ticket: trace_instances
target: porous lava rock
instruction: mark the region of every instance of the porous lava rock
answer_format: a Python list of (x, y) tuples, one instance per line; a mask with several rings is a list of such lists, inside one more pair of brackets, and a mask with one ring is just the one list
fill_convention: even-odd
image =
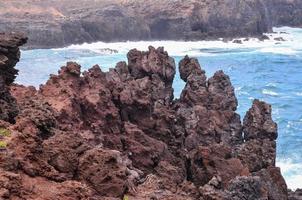
[[(218, 71), (208, 80), (196, 59), (186, 56), (179, 64), (180, 77), (185, 81), (186, 85), (179, 99), (174, 99), (172, 85), (176, 70), (175, 61), (161, 48), (149, 47), (148, 51), (144, 52), (133, 49), (128, 54), (128, 62), (119, 62), (115, 67), (104, 73), (97, 64), (87, 71), (81, 72), (81, 66), (73, 62), (68, 63), (60, 69), (57, 75), (51, 75), (49, 80), (38, 89), (19, 85), (11, 85), (10, 74), (4, 74), (3, 81), (6, 93), (12, 99), (5, 99), (7, 103), (17, 108), (19, 112), (15, 114), (14, 120), (1, 119), (0, 127), (9, 134), (0, 137), (7, 145), (0, 150), (0, 198), (29, 200), (48, 199), (70, 199), (74, 200), (105, 199), (111, 200), (124, 199), (176, 199), (229, 200), (233, 199), (274, 200), (287, 200), (287, 187), (279, 168), (275, 167), (277, 128), (271, 117), (271, 107), (263, 101), (254, 100), (252, 107), (247, 113), (242, 124), (236, 111), (237, 101), (230, 79), (223, 71)], [(16, 43), (16, 55), (7, 59), (15, 59), (18, 55), (18, 47), (22, 43)], [(0, 109), (6, 108), (1, 104)]]

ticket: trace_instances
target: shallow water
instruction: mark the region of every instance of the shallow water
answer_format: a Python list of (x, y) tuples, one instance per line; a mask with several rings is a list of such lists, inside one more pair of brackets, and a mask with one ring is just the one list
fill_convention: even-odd
[[(234, 86), (239, 103), (238, 112), (243, 117), (245, 113), (250, 107), (253, 99), (257, 98), (272, 104), (273, 110), (273, 118), (278, 123), (279, 135), (277, 149), (277, 165), (280, 167), (289, 187), (293, 189), (298, 188), (302, 188), (302, 73), (302, 29), (283, 27), (274, 29), (275, 34), (267, 34), (272, 39), (261, 43), (256, 39), (252, 39), (241, 44), (227, 43), (220, 41), (183, 42), (167, 41), (110, 43), (99, 43), (76, 45), (60, 49), (34, 50), (22, 51), (21, 61), (18, 63), (17, 67), (20, 71), (17, 82), (25, 85), (33, 85), (37, 87), (48, 79), (49, 74), (55, 74), (60, 66), (64, 65), (67, 61), (76, 61), (82, 65), (83, 71), (98, 63), (104, 71), (114, 66), (119, 61), (126, 61), (126, 54), (130, 49), (135, 48), (142, 50), (147, 50), (148, 45), (157, 46), (164, 46), (168, 53), (175, 58), (176, 64), (185, 55), (197, 57), (203, 69), (205, 69), (208, 77), (212, 76), (215, 71), (222, 69), (225, 73), (229, 75)], [(181, 91), (184, 86), (177, 73), (174, 82), (175, 96), (179, 97)], [(287, 40), (283, 42), (280, 42), (273, 39), (280, 36)], [(106, 48), (119, 51), (113, 52)]]

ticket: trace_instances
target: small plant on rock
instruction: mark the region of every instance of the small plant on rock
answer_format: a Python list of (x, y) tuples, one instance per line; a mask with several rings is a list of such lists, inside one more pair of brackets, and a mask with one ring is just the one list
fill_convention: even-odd
[(7, 142), (3, 141), (0, 141), (0, 149), (5, 149), (7, 146)]
[(5, 137), (9, 137), (11, 134), (10, 130), (9, 130), (5, 128), (2, 128), (1, 126), (0, 131), (0, 136)]
[(124, 195), (123, 200), (129, 200), (129, 199), (127, 195)]

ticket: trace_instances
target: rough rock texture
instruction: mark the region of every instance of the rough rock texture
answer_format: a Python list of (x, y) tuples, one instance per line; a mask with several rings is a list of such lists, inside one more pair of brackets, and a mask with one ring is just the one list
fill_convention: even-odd
[(242, 37), (255, 36), (260, 36), (264, 32), (268, 32), (272, 31), (272, 26), (288, 25), (291, 26), (302, 26), (302, 4), (300, 0), (189, 0), (185, 1), (181, 0), (146, 0), (142, 1), (132, 0), (87, 0), (83, 1), (69, 0), (9, 0), (11, 1), (0, 1), (0, 31), (16, 30), (25, 32), (29, 37), (28, 48), (39, 48), (60, 47), (72, 44), (88, 42), (101, 41), (150, 40), (163, 40), (167, 39), (172, 40), (193, 40)]
[(15, 99), (13, 98), (9, 92), (9, 85), (14, 81), (16, 76), (18, 72), (14, 67), (19, 60), (20, 56), (19, 46), (26, 44), (27, 38), (22, 35), (14, 33), (9, 35), (10, 34), (0, 33), (0, 120), (4, 120), (6, 121), (13, 122), (18, 113), (18, 109), (16, 105)]
[(182, 200), (188, 199), (215, 200), (251, 199), (256, 200), (287, 200), (287, 187), (279, 169), (275, 165), (277, 129), (271, 118), (271, 109), (269, 105), (258, 100), (254, 101), (251, 108), (247, 113), (241, 126), (240, 116), (236, 113), (237, 101), (229, 77), (221, 71), (216, 72), (213, 77), (207, 79), (197, 60), (188, 56), (181, 60), (179, 66), (180, 76), (187, 83), (179, 99), (174, 99), (172, 84), (176, 69), (174, 61), (163, 48), (150, 48), (145, 53), (134, 49), (128, 53), (128, 64), (121, 62), (107, 72), (102, 72), (98, 65), (82, 73), (79, 65), (71, 62), (61, 68), (57, 75), (52, 75), (45, 85), (37, 89), (13, 84), (6, 93), (16, 98), (9, 102), (20, 109), (14, 121), (0, 121), (0, 128), (10, 134), (1, 135), (0, 140), (8, 144), (0, 148), (0, 198), (21, 200), (56, 199), (86, 200), (91, 199), (132, 199), (143, 200), (147, 199)]

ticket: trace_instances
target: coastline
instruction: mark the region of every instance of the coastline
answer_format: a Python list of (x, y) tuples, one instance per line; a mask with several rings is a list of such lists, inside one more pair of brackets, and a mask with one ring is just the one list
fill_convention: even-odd
[[(97, 41), (111, 42), (122, 41), (157, 40), (192, 40), (213, 39), (224, 37), (227, 39), (241, 37), (247, 37), (254, 36), (259, 37), (266, 32), (271, 32), (273, 26), (302, 26), (302, 16), (299, 15), (302, 9), (302, 3), (297, 0), (290, 1), (270, 0), (252, 0), (248, 1), (238, 0), (232, 0), (221, 1), (217, 4), (210, 0), (202, 1), (193, 0), (185, 1), (176, 0), (154, 1), (149, 0), (142, 3), (131, 0), (125, 1), (120, 0), (108, 1), (99, 1), (87, 0), (83, 3), (74, 0), (50, 1), (45, 1), (37, 0), (33, 3), (29, 0), (22, 2), (14, 0), (7, 2), (1, 2), (2, 9), (0, 13), (0, 31), (22, 31), (29, 36), (28, 48), (40, 48), (61, 47), (73, 44), (89, 43)], [(297, 13), (294, 21), (291, 12)]]
[[(154, 46), (164, 46), (171, 56), (175, 58), (182, 57), (187, 54), (196, 57), (200, 57), (199, 61), (206, 70), (208, 76), (212, 76), (215, 71), (220, 69), (225, 64), (226, 66), (231, 65), (245, 68), (247, 72), (252, 70), (254, 65), (251, 59), (251, 64), (230, 62), (227, 60), (240, 60), (240, 57), (248, 57), (254, 54), (260, 59), (260, 62), (264, 62), (260, 55), (269, 56), (281, 61), (287, 57), (294, 58), (299, 56), (299, 49), (300, 39), (296, 37), (295, 32), (301, 31), (294, 28), (283, 27), (275, 30), (277, 32), (286, 32), (290, 34), (285, 33), (273, 35), (270, 40), (266, 40), (263, 42), (256, 40), (244, 41), (243, 44), (231, 43), (233, 42), (225, 43), (221, 41), (186, 42), (172, 41), (142, 42), (112, 43), (105, 43), (101, 42), (92, 44), (76, 45), (58, 49), (48, 50), (37, 50), (37, 54), (33, 53), (26, 53), (25, 57), (30, 63), (27, 64), (22, 61), (17, 66), (21, 71), (17, 79), (18, 82), (27, 85), (34, 85), (38, 88), (40, 84), (45, 83), (48, 78), (48, 74), (55, 74), (57, 71), (57, 66), (61, 66), (70, 60), (76, 60), (81, 64), (83, 69), (87, 70), (96, 63), (100, 64), (103, 71), (107, 71), (119, 61), (126, 59), (126, 55), (129, 50), (135, 48), (142, 50), (146, 49), (150, 44)], [(291, 101), (296, 98), (294, 91), (298, 91), (299, 87), (289, 93), (284, 93), (277, 91), (289, 87), (285, 84), (281, 85), (275, 82), (281, 78), (277, 76), (269, 81), (273, 84), (261, 83), (262, 78), (257, 81), (259, 85), (256, 88), (254, 93), (248, 94), (253, 87), (247, 89), (245, 81), (241, 82), (235, 77), (242, 77), (225, 67), (224, 70), (228, 72), (233, 80), (236, 80), (235, 88), (236, 94), (240, 99), (239, 101), (243, 108), (240, 108), (240, 114), (243, 116), (247, 108), (245, 104), (250, 104), (248, 98), (257, 97), (267, 101), (276, 103), (276, 99), (280, 99), (279, 103), (273, 105), (273, 111), (277, 111), (273, 115), (274, 119), (278, 120), (280, 116), (279, 112), (286, 114), (291, 107), (282, 108), (284, 101)], [(284, 168), (284, 172), (289, 179), (292, 189), (297, 188), (293, 174), (299, 174), (297, 170), (297, 161), (294, 161), (290, 168)], [(278, 131), (285, 136), (293, 131), (298, 132), (299, 126), (295, 129), (291, 130), (286, 128), (289, 124), (279, 124), (282, 128), (282, 132)], [(174, 85), (176, 93), (173, 94), (179, 98), (183, 84)], [(289, 65), (283, 64), (273, 70), (285, 72), (282, 68), (292, 67), (290, 62)], [(278, 42), (272, 38), (284, 37), (285, 41), (281, 41), (281, 44), (274, 44)], [(286, 142), (276, 150), (283, 151), (284, 148), (290, 148)], [(293, 120), (299, 120), (299, 115), (291, 119), (287, 119), (287, 116), (281, 116), (290, 122)], [(267, 66), (272, 67), (274, 63), (264, 64), (263, 70), (266, 71)], [(285, 162), (279, 159), (278, 166), (284, 166)], [(29, 73), (31, 74), (23, 73), (29, 70), (37, 72), (37, 74)], [(43, 55), (50, 58), (50, 60), (44, 60)], [(220, 62), (215, 63), (216, 58), (217, 60), (224, 59)], [(284, 156), (290, 154), (286, 153), (279, 154)], [(34, 58), (38, 59), (34, 64)], [(177, 84), (180, 80), (175, 80)], [(257, 90), (261, 85), (261, 90)], [(293, 112), (298, 112), (295, 108)], [(279, 140), (278, 144), (283, 143)], [(292, 144), (299, 143), (294, 141)], [(60, 64), (62, 57), (64, 58)], [(288, 58), (285, 62), (289, 62)], [(283, 157), (277, 157), (278, 159)]]
[[(143, 199), (149, 198), (185, 200), (203, 198), (239, 199), (243, 196), (249, 199), (287, 199), (287, 187), (279, 168), (275, 166), (276, 153), (277, 125), (272, 119), (272, 109), (269, 104), (255, 99), (241, 123), (240, 116), (235, 112), (238, 104), (234, 89), (228, 76), (221, 69), (208, 79), (205, 72), (200, 66), (197, 59), (186, 56), (179, 61), (179, 76), (186, 84), (179, 99), (174, 100), (172, 84), (176, 73), (175, 62), (162, 47), (156, 49), (150, 46), (147, 51), (130, 50), (127, 55), (129, 63), (119, 62), (114, 69), (104, 73), (97, 64), (82, 74), (81, 67), (77, 63), (69, 62), (61, 68), (57, 75), (51, 75), (50, 79), (38, 90), (9, 82), (1, 85), (13, 99), (4, 98), (4, 101), (19, 109), (9, 120), (2, 118), (1, 125), (4, 134), (1, 138), (6, 145), (1, 147), (0, 177), (5, 177), (0, 182), (3, 191), (0, 195), (11, 198), (20, 196), (29, 199), (52, 199), (54, 195), (63, 199), (68, 197), (84, 199), (88, 197), (118, 199), (124, 198)], [(14, 64), (7, 62), (6, 69), (13, 68)], [(25, 40), (21, 38), (17, 44), (21, 45)], [(15, 75), (17, 71), (12, 71), (9, 75)], [(10, 51), (19, 53), (8, 46)], [(7, 79), (4, 73), (1, 78)]]

